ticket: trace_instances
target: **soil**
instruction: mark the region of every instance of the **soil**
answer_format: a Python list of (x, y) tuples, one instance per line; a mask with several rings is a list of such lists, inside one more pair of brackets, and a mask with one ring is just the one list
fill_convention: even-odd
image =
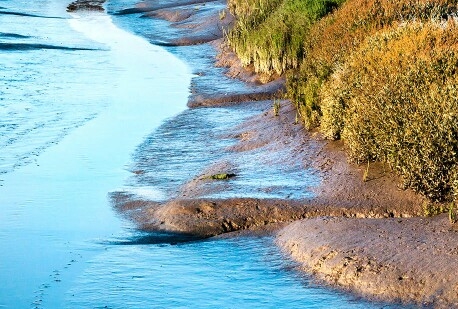
[[(165, 201), (150, 201), (125, 192), (113, 194), (114, 205), (122, 213), (138, 223), (139, 229), (156, 230), (206, 237), (244, 231), (277, 232), (277, 241), (287, 255), (300, 263), (305, 271), (328, 283), (370, 298), (413, 303), (423, 307), (458, 308), (458, 281), (453, 270), (458, 266), (458, 247), (455, 241), (457, 233), (446, 217), (421, 218), (425, 199), (409, 190), (402, 190), (399, 186), (401, 180), (380, 163), (357, 165), (348, 161), (343, 143), (325, 140), (319, 132), (307, 132), (297, 122), (295, 108), (289, 101), (282, 101), (278, 117), (271, 108), (272, 102), (268, 100), (263, 111), (228, 130), (229, 134), (217, 138), (234, 138), (238, 142), (223, 150), (228, 154), (221, 161), (204, 166), (200, 173), (189, 177), (176, 196)], [(183, 31), (178, 39), (168, 41), (165, 45), (211, 44), (215, 49), (215, 65), (226, 67), (228, 75), (245, 81), (252, 86), (249, 91), (203, 94), (196, 88), (188, 103), (190, 108), (205, 107), (238, 106), (241, 102), (266, 100), (281, 97), (285, 82), (280, 76), (257, 76), (250, 67), (243, 67), (235, 55), (221, 42), (223, 32), (214, 29), (227, 29), (234, 21), (226, 8), (223, 19), (221, 6), (225, 1), (178, 0), (173, 2), (148, 0), (140, 3), (134, 8), (123, 10), (119, 14), (142, 13), (144, 17), (167, 19), (171, 25)], [(211, 176), (221, 172), (238, 174), (239, 170), (233, 159), (256, 150), (259, 162), (281, 164), (286, 168), (305, 169), (321, 180), (309, 189), (313, 195), (306, 198), (210, 198), (206, 196), (227, 191), (227, 183), (208, 181)]]
[(370, 298), (414, 303), (421, 307), (436, 308), (458, 308), (458, 278), (455, 271), (458, 266), (458, 249), (456, 241), (458, 234), (458, 227), (449, 224), (447, 215), (441, 215), (433, 218), (417, 218), (401, 219), (397, 218), (381, 219), (352, 219), (340, 217), (323, 217), (303, 220), (290, 224), (278, 233), (277, 242), (284, 252), (303, 265), (303, 270), (316, 276), (324, 281)]
[[(145, 201), (118, 191), (113, 197), (118, 208), (137, 222), (142, 229), (151, 230), (157, 229), (198, 235), (204, 237), (240, 230), (255, 228), (272, 223), (293, 221), (298, 219), (322, 216), (335, 216), (365, 218), (414, 217), (422, 212), (422, 198), (410, 191), (400, 190), (397, 186), (399, 179), (394, 175), (383, 170), (383, 165), (370, 166), (368, 178), (363, 182), (363, 174), (366, 166), (360, 166), (349, 163), (340, 143), (325, 140), (317, 133), (306, 132), (300, 124), (295, 124), (295, 109), (289, 101), (283, 101), (277, 117), (267, 101), (265, 111), (250, 118), (229, 130), (229, 134), (216, 137), (220, 139), (234, 138), (238, 142), (219, 151), (228, 153), (219, 160), (205, 167), (197, 174), (192, 176), (181, 188), (173, 199), (163, 202)], [(286, 167), (307, 169), (322, 181), (318, 185), (307, 189), (315, 193), (311, 198), (294, 199), (225, 198), (221, 199), (204, 197), (218, 193), (220, 195), (229, 190), (229, 183), (210, 179), (212, 175), (223, 173), (236, 175), (241, 172), (235, 161), (244, 154), (256, 151), (256, 158), (260, 167), (264, 164), (268, 165), (279, 164)], [(259, 183), (267, 181), (259, 178)]]

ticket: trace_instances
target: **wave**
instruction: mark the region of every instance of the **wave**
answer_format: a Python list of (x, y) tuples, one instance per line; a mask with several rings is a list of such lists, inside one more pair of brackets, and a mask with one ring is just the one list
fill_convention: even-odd
[(80, 47), (73, 47), (53, 45), (36, 43), (0, 43), (0, 50), (5, 51), (16, 51), (39, 50), (47, 49), (58, 50), (81, 51), (90, 51), (101, 50), (99, 49), (88, 48)]
[(8, 33), (0, 32), (0, 38), (26, 38), (30, 38), (30, 36), (22, 35), (14, 33)]
[[(50, 19), (68, 19), (64, 17), (54, 16), (48, 16), (32, 14), (20, 12), (8, 11), (0, 11), (0, 15), (11, 15), (27, 17), (45, 18)], [(0, 7), (0, 9), (5, 9), (1, 7)]]

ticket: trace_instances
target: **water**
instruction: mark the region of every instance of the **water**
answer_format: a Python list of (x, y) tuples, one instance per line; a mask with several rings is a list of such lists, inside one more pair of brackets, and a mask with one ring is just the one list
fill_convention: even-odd
[[(123, 190), (131, 194), (143, 197), (145, 188), (158, 188), (162, 194), (158, 200), (165, 200), (176, 197), (225, 198), (241, 197), (254, 198), (305, 199), (313, 196), (310, 187), (319, 183), (318, 177), (303, 167), (300, 160), (291, 164), (285, 164), (285, 158), (292, 157), (292, 149), (287, 148), (274, 150), (268, 147), (261, 147), (248, 151), (233, 152), (229, 149), (240, 141), (231, 135), (240, 123), (267, 110), (264, 102), (257, 104), (251, 103), (230, 107), (189, 109), (161, 125), (139, 145), (133, 154), (134, 163), (131, 170), (142, 172), (133, 175)], [(228, 181), (211, 181), (203, 182), (197, 191), (192, 179), (201, 178), (211, 166), (219, 166), (219, 172), (234, 172), (237, 176)]]
[[(248, 238), (196, 241), (171, 235), (144, 234), (117, 216), (111, 208), (108, 194), (120, 188), (130, 176), (131, 155), (147, 136), (166, 121), (184, 111), (191, 75), (188, 66), (163, 49), (115, 26), (111, 17), (102, 13), (69, 15), (65, 12), (66, 2), (57, 0), (1, 0), (0, 5), (0, 224), (0, 308), (251, 308), (258, 305), (267, 308), (378, 308), (381, 304), (371, 304), (309, 284), (282, 259), (269, 238)], [(163, 196), (162, 189), (151, 187), (148, 193), (153, 198)], [(117, 4), (128, 5), (127, 0)]]

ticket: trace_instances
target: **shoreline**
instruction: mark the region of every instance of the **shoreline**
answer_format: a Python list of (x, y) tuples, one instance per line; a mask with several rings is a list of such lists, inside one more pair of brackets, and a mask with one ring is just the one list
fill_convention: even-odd
[[(457, 232), (444, 217), (418, 218), (423, 212), (424, 199), (409, 190), (402, 191), (397, 187), (398, 177), (385, 171), (381, 164), (370, 165), (368, 176), (364, 177), (366, 167), (348, 163), (341, 143), (328, 141), (317, 132), (307, 132), (295, 123), (295, 111), (288, 102), (283, 102), (279, 120), (267, 103), (264, 112), (243, 123), (237, 138), (239, 142), (230, 150), (236, 155), (257, 147), (269, 145), (274, 149), (285, 147), (292, 149), (294, 156), (285, 160), (300, 161), (303, 168), (313, 169), (322, 182), (313, 188), (314, 197), (306, 199), (214, 198), (199, 197), (208, 182), (200, 175), (196, 175), (185, 185), (188, 194), (163, 202), (151, 201), (120, 192), (112, 197), (117, 210), (136, 222), (141, 229), (166, 231), (207, 237), (246, 230), (263, 230), (274, 224), (277, 231), (277, 243), (287, 256), (300, 263), (305, 271), (326, 283), (366, 298), (438, 308), (458, 307), (458, 283), (453, 277), (453, 270), (458, 266), (453, 239)], [(218, 7), (201, 12), (194, 6), (205, 6), (206, 2), (190, 0), (167, 6), (146, 2), (122, 13), (126, 14), (142, 12), (143, 17), (167, 19), (173, 27), (189, 30), (187, 36), (164, 44), (166, 46), (180, 46), (211, 43), (214, 48), (222, 42), (209, 29), (213, 26), (229, 27), (232, 22), (229, 11), (221, 21)], [(242, 79), (252, 86), (251, 91), (213, 94), (199, 93), (198, 87), (188, 101), (189, 108), (232, 106), (242, 102), (274, 99), (285, 84), (279, 79), (262, 85), (263, 78), (243, 69), (231, 53), (224, 53), (217, 59), (218, 49), (215, 49), (215, 64), (227, 67), (229, 76)], [(221, 172), (220, 167), (207, 167), (207, 176)], [(260, 121), (268, 122), (268, 126), (259, 126)], [(209, 18), (202, 22), (202, 16)]]

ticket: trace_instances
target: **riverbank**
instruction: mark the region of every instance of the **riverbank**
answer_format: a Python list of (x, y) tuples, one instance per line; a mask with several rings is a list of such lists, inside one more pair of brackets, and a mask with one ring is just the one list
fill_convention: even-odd
[[(212, 142), (218, 146), (208, 150), (221, 156), (206, 164), (202, 161), (200, 167), (180, 183), (178, 190), (163, 200), (153, 201), (131, 192), (119, 192), (113, 195), (113, 201), (118, 210), (135, 221), (143, 230), (175, 232), (207, 237), (235, 231), (268, 229), (272, 225), (285, 228), (278, 232), (278, 243), (288, 255), (304, 265), (304, 270), (328, 283), (369, 298), (414, 303), (420, 306), (457, 307), (456, 281), (445, 269), (456, 269), (458, 262), (454, 257), (456, 246), (452, 243), (457, 231), (442, 217), (417, 218), (424, 213), (424, 199), (411, 191), (398, 189), (399, 179), (381, 164), (359, 165), (349, 163), (341, 142), (327, 140), (318, 132), (305, 132), (297, 120), (296, 110), (289, 102), (280, 100), (279, 92), (284, 86), (284, 81), (279, 79), (267, 84), (261, 84), (266, 79), (253, 73), (253, 68), (244, 69), (233, 55), (227, 51), (219, 55), (218, 64), (230, 66), (227, 73), (234, 77), (239, 77), (248, 82), (249, 87), (222, 93), (209, 90), (199, 85), (199, 78), (194, 78), (189, 107), (239, 108), (241, 113), (255, 114), (236, 123), (226, 123), (225, 134), (212, 135)], [(181, 1), (177, 4), (145, 1), (133, 8), (124, 10), (118, 14), (143, 14), (142, 18), (164, 18), (177, 32), (160, 40), (164, 46), (181, 46), (210, 43), (215, 48), (210, 56), (216, 58), (224, 31), (212, 31), (208, 29), (228, 29), (233, 19), (221, 2)], [(260, 172), (269, 166), (282, 167), (274, 171), (284, 179), (295, 178), (297, 169), (307, 170), (309, 181), (291, 190), (285, 184), (270, 185), (272, 174)], [(262, 189), (262, 194), (255, 198), (235, 185), (248, 177)], [(247, 173), (248, 166), (239, 163), (241, 157), (253, 159), (259, 173)], [(150, 174), (153, 169), (146, 164), (134, 170), (140, 179)], [(277, 109), (272, 101), (249, 103), (276, 97)], [(197, 75), (206, 77), (206, 69), (202, 68)], [(245, 197), (234, 196), (240, 191)], [(284, 227), (288, 222), (301, 220)], [(293, 192), (304, 192), (296, 197)], [(182, 154), (182, 160), (187, 161), (186, 155)]]

